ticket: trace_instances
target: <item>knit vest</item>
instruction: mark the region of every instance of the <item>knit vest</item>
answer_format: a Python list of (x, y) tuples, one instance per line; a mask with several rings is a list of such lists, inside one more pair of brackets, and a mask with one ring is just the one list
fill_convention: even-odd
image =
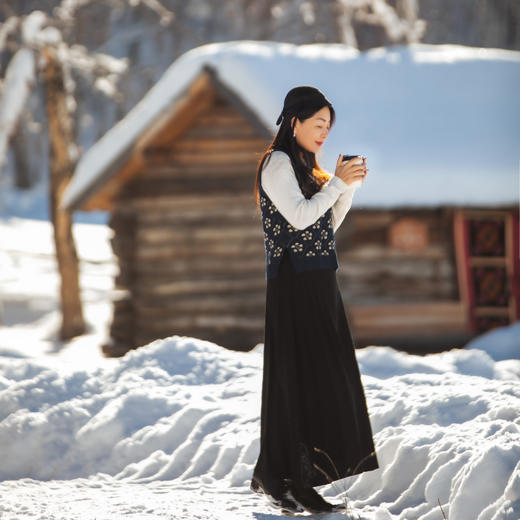
[(279, 211), (264, 190), (260, 182), (259, 187), (260, 205), (264, 235), (264, 245), (266, 256), (266, 270), (265, 279), (270, 279), (277, 276), (283, 252), (287, 249), (295, 271), (300, 272), (317, 269), (337, 269), (338, 265), (332, 217), (332, 208), (330, 208), (311, 225), (301, 230), (293, 227)]

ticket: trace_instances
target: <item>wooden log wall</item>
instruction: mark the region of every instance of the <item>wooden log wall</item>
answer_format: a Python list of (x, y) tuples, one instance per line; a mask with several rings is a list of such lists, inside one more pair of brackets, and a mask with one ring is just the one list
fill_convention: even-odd
[(111, 334), (113, 345), (104, 349), (109, 354), (118, 355), (155, 339), (177, 334), (193, 336), (240, 350), (248, 350), (263, 339), (265, 300), (265, 257), (260, 216), (256, 209), (254, 194), (255, 171), (261, 152), (268, 145), (237, 112), (228, 106), (221, 104), (213, 108), (178, 140), (167, 147), (149, 147), (145, 152), (145, 165), (142, 171), (121, 193), (110, 223), (114, 231), (113, 248), (119, 259), (120, 273), (116, 280), (116, 287), (126, 291), (126, 296), (115, 304)]
[[(398, 304), (416, 302), (454, 301), (459, 300), (452, 226), (453, 208), (419, 209), (365, 210), (355, 208), (355, 201), (354, 206), (347, 215), (336, 235), (337, 250), (340, 266), (338, 273), (338, 281), (346, 305), (389, 304)], [(426, 231), (426, 242), (423, 246), (411, 251), (403, 250), (392, 245), (390, 238), (390, 233), (393, 225), (403, 219), (412, 219), (423, 225)]]

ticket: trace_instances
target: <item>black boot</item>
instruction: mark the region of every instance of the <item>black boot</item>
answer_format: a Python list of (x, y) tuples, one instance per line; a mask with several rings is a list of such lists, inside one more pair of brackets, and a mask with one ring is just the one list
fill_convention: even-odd
[(328, 502), (312, 487), (302, 487), (294, 484), (290, 484), (289, 489), (294, 500), (302, 506), (308, 511), (312, 513), (329, 512), (337, 510), (334, 505)]
[(260, 481), (253, 477), (249, 488), (256, 493), (264, 494), (270, 504), (277, 508), (281, 509), (281, 512), (289, 514), (304, 512), (305, 508), (293, 499), (285, 479), (276, 489), (267, 489)]

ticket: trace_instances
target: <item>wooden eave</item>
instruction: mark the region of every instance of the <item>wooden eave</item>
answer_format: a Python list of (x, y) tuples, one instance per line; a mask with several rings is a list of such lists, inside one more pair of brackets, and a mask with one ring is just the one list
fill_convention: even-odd
[(272, 139), (272, 133), (240, 97), (220, 80), (215, 69), (207, 63), (195, 79), (176, 99), (174, 103), (164, 109), (161, 113), (137, 139), (128, 146), (120, 155), (73, 204), (71, 209), (87, 211), (98, 210), (109, 211), (113, 210), (113, 203), (123, 186), (137, 175), (144, 165), (144, 151), (149, 147), (162, 147), (167, 146), (178, 138), (204, 113), (212, 106), (217, 97), (221, 97), (237, 110), (263, 138)]

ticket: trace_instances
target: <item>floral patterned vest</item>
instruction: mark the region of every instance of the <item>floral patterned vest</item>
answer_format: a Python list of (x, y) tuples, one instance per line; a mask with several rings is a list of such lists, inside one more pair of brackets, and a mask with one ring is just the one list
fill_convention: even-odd
[(332, 219), (332, 208), (330, 208), (311, 225), (301, 230), (293, 227), (278, 210), (262, 187), (260, 182), (259, 189), (260, 205), (264, 235), (264, 244), (266, 256), (266, 280), (277, 276), (283, 252), (287, 248), (295, 271), (299, 272), (316, 269), (337, 269), (338, 265)]

